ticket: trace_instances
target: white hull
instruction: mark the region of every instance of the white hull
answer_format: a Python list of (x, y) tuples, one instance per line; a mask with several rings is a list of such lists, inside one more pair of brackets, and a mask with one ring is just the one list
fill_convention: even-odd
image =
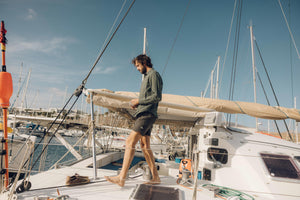
[[(196, 199), (206, 200), (219, 199), (242, 199), (275, 200), (279, 199), (290, 200), (296, 200), (300, 199), (300, 146), (294, 143), (270, 136), (257, 133), (252, 129), (243, 128), (228, 128), (222, 125), (221, 121), (216, 120), (208, 122), (205, 118), (204, 123), (196, 125), (197, 132), (190, 137), (197, 136), (196, 144), (188, 144), (197, 147), (196, 153), (199, 152), (199, 165), (197, 165), (197, 173), (195, 173), (199, 179), (197, 185)], [(123, 188), (105, 181), (104, 176), (113, 176), (118, 174), (118, 168), (122, 165), (115, 162), (123, 157), (123, 152), (112, 152), (96, 156), (97, 177), (95, 180), (95, 173), (93, 169), (93, 159), (91, 158), (79, 161), (73, 165), (47, 171), (31, 176), (29, 180), (32, 184), (31, 190), (16, 195), (15, 198), (20, 199), (32, 200), (36, 197), (48, 197), (55, 198), (61, 195), (67, 195), (72, 199), (82, 200), (87, 199), (118, 199), (133, 199), (134, 191), (139, 191), (136, 187), (145, 187), (140, 185), (147, 181), (142, 177), (147, 177), (145, 162), (141, 161), (136, 162), (129, 172), (129, 177)], [(158, 171), (162, 182), (158, 187), (160, 189), (165, 189), (162, 187), (175, 188), (179, 195), (177, 199), (193, 199), (193, 188), (194, 186), (192, 178), (179, 178), (179, 165), (183, 166), (181, 162), (168, 161), (164, 162), (160, 161), (156, 165), (160, 167)], [(76, 173), (82, 176), (87, 176), (92, 181), (88, 184), (77, 186), (66, 186), (66, 182), (67, 176), (72, 176)], [(7, 199), (8, 193), (3, 193), (1, 199)], [(221, 115), (217, 113), (214, 119), (221, 119)], [(136, 151), (136, 156), (141, 157), (143, 153)], [(102, 168), (109, 164), (110, 168)], [(195, 158), (191, 163), (197, 163)], [(156, 192), (156, 188), (151, 190)]]

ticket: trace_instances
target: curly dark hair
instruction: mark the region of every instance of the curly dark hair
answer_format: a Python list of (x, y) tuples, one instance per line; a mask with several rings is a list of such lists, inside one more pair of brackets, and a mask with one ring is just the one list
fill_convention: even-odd
[(153, 65), (152, 65), (150, 57), (148, 57), (148, 56), (144, 54), (141, 54), (139, 55), (132, 60), (132, 64), (134, 64), (135, 66), (136, 61), (140, 63), (144, 66), (148, 66), (148, 67), (152, 68)]

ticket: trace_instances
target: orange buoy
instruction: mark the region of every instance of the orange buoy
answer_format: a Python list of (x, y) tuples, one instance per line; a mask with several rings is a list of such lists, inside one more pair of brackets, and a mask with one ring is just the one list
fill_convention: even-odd
[(5, 47), (7, 40), (5, 36), (7, 31), (5, 29), (4, 25), (4, 21), (1, 21), (0, 38), (1, 47), (2, 55), (2, 72), (0, 72), (0, 107), (4, 108), (8, 108), (9, 106), (9, 100), (12, 95), (13, 91), (13, 89), (12, 78), (10, 73), (6, 72), (5, 57), (5, 53), (6, 47)]
[(3, 108), (7, 108), (9, 107), (9, 103), (10, 97), (11, 97), (13, 92), (13, 88), (12, 77), (10, 73), (6, 72), (0, 72), (0, 106)]

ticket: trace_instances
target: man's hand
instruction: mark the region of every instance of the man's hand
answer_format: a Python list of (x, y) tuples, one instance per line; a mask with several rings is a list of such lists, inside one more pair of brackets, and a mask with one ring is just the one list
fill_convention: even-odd
[(134, 109), (139, 105), (139, 100), (137, 99), (133, 99), (129, 102), (131, 103), (131, 108)]

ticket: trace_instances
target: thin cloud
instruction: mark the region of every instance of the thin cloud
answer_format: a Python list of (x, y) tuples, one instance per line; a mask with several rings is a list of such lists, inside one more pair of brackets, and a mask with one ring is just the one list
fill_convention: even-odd
[(25, 18), (27, 20), (32, 20), (36, 18), (37, 16), (36, 10), (35, 12), (32, 8), (30, 8), (27, 10), (27, 14)]
[(65, 91), (62, 90), (58, 88), (56, 88), (52, 87), (48, 89), (48, 93), (53, 94), (55, 96), (64, 96), (65, 95)]
[(106, 67), (108, 68), (102, 67), (97, 67), (96, 69), (95, 67), (94, 74), (111, 74), (117, 70), (117, 68), (115, 67)]
[(50, 39), (40, 40), (29, 41), (23, 38), (15, 38), (13, 43), (11, 43), (10, 50), (12, 52), (17, 52), (32, 51), (46, 53), (57, 53), (57, 51), (64, 51), (67, 49), (68, 45), (76, 43), (77, 41), (76, 39), (69, 37), (55, 37)]

